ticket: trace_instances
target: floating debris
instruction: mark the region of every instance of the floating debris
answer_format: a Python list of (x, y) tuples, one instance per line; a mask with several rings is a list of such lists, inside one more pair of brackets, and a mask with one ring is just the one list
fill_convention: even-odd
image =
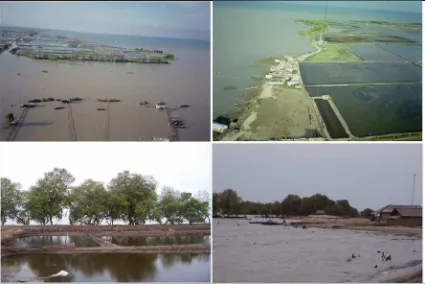
[(77, 97), (72, 97), (74, 98), (70, 98), (69, 101), (81, 101), (84, 99)]
[(60, 107), (55, 107), (54, 110), (60, 110), (66, 108), (62, 106), (58, 106)]
[(21, 73), (17, 73), (17, 75), (23, 75)]
[(97, 111), (105, 111), (107, 109), (105, 108), (97, 108)]
[(140, 102), (139, 105), (145, 105), (150, 104), (146, 101), (142, 101), (144, 102)]
[(170, 142), (170, 140), (165, 138), (153, 137), (152, 136), (151, 141), (158, 142)]
[(33, 99), (28, 101), (30, 103), (38, 103), (43, 102), (39, 99)]
[(21, 104), (20, 107), (23, 108), (32, 108), (36, 107), (36, 105), (32, 103), (28, 103), (30, 104)]
[(112, 98), (114, 99), (108, 99), (110, 100), (106, 99), (98, 99), (99, 102), (120, 102), (120, 100), (118, 99)]
[(47, 70), (43, 70), (40, 72), (47, 73), (49, 72)]

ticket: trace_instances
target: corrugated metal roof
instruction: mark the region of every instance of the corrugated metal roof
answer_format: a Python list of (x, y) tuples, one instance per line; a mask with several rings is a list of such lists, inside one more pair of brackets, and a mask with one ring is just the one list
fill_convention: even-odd
[(422, 217), (422, 208), (395, 208), (393, 212), (393, 214), (397, 213), (398, 212), (401, 216), (406, 217)]
[(379, 213), (389, 213), (393, 212), (394, 209), (399, 208), (416, 209), (422, 209), (422, 206), (418, 205), (388, 205), (376, 211)]

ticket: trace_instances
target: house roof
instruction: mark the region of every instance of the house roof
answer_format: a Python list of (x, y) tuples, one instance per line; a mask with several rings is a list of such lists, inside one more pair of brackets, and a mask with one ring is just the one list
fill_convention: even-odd
[(388, 205), (376, 211), (379, 213), (392, 213), (394, 209), (403, 209), (401, 208), (408, 209), (421, 209), (422, 211), (422, 206), (418, 205)]
[(408, 217), (422, 217), (422, 208), (395, 208), (392, 213), (393, 214), (399, 213), (401, 215), (399, 216)]

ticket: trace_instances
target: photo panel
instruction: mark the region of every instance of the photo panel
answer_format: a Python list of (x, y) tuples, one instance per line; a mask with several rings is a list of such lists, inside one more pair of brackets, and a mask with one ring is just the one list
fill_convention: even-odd
[(224, 144), (218, 143), (213, 145), (213, 278), (215, 283), (337, 283), (345, 282), (366, 283), (405, 283), (409, 282), (422, 283), (422, 144), (298, 144)]
[(1, 276), (2, 282), (177, 282), (211, 282), (211, 196), (212, 152), (210, 143), (76, 143), (72, 142), (56, 143), (33, 142), (30, 148), (27, 143), (0, 143), (1, 211)]

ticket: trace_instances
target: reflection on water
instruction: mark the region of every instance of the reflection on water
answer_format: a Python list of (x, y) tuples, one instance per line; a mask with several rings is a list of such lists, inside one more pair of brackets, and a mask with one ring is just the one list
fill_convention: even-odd
[[(38, 254), (7, 256), (2, 258), (2, 282), (15, 282), (19, 280), (31, 281), (60, 282), (136, 282), (146, 281), (150, 282), (154, 281), (163, 282), (210, 282), (210, 254), (152, 254), (104, 253), (102, 254), (77, 254), (73, 255), (69, 254), (62, 255), (52, 254)], [(68, 272), (69, 276), (60, 278), (40, 279), (40, 277), (45, 277), (56, 273), (62, 269)]]
[(63, 246), (67, 245), (84, 246), (98, 246), (98, 244), (89, 238), (84, 236), (30, 236), (32, 237), (17, 238), (15, 246), (22, 248), (34, 247), (38, 247), (50, 245), (56, 245)]
[(127, 246), (137, 246), (158, 245), (162, 245), (185, 244), (210, 244), (210, 236), (196, 235), (191, 236), (165, 236), (157, 237), (159, 236), (151, 237), (143, 237), (121, 236), (112, 236), (114, 237), (105, 236), (101, 238), (116, 245)]
[[(421, 236), (410, 237), (381, 234), (375, 232), (310, 228), (305, 229), (282, 226), (269, 226), (249, 224), (247, 220), (216, 220), (214, 226), (214, 272), (213, 279), (217, 282), (337, 282), (353, 281), (358, 282), (370, 281), (370, 279), (382, 279), (376, 275), (389, 276), (399, 276), (394, 271), (405, 273), (407, 269), (399, 269), (409, 263), (411, 270), (422, 262), (422, 243)], [(391, 261), (382, 261), (379, 251), (393, 256)], [(361, 255), (350, 261), (346, 261), (352, 254)]]

